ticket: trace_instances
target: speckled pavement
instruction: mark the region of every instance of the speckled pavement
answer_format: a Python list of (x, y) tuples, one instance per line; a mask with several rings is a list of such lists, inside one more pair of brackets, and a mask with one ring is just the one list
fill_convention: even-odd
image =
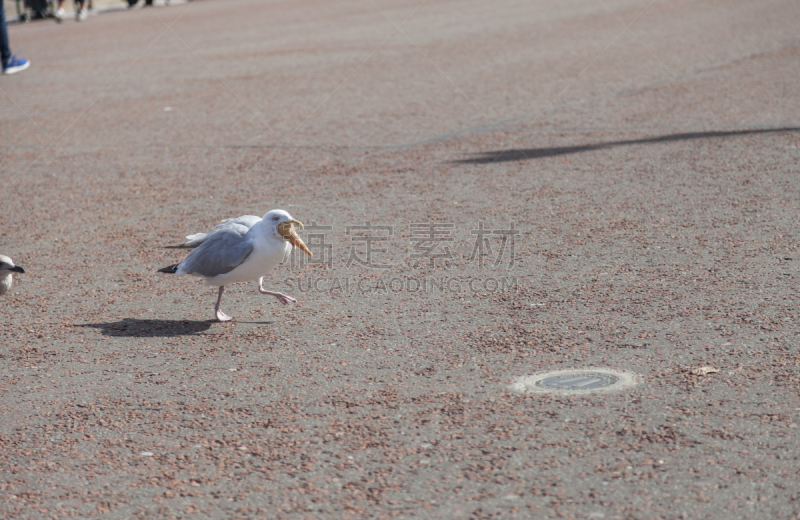
[[(0, 518), (346, 518), (797, 519), (800, 515), (798, 300), (800, 151), (800, 10), (796, 2), (621, 0), (572, 1), (320, 1), (207, 0), (178, 5), (99, 14), (85, 23), (10, 25), (11, 47), (33, 61), (30, 70), (0, 78), (2, 212), (0, 250), (26, 269), (1, 301)], [(300, 256), (269, 276), (265, 285), (299, 299), (284, 307), (249, 283), (227, 287), (222, 307), (235, 321), (212, 322), (215, 290), (197, 280), (155, 273), (186, 254), (167, 247), (226, 218), (283, 208), (307, 225), (303, 237), (315, 253), (312, 264)], [(638, 385), (614, 392), (573, 395), (516, 393), (509, 385), (529, 373), (599, 367), (636, 374)]]

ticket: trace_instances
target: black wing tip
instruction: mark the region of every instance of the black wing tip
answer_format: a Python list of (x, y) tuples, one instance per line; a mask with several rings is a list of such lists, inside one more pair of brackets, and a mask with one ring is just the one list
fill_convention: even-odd
[(159, 272), (171, 274), (175, 274), (177, 271), (180, 264), (174, 264), (158, 270), (157, 272)]

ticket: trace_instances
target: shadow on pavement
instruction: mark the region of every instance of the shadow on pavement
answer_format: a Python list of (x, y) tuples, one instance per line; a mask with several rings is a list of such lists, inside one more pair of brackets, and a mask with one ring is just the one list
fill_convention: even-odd
[(630, 145), (645, 144), (676, 141), (737, 136), (770, 133), (799, 132), (800, 127), (783, 127), (783, 128), (698, 132), (672, 134), (639, 139), (614, 141), (582, 145), (559, 147), (499, 150), (483, 152), (477, 157), (453, 161), (454, 163), (479, 164), (488, 164), (497, 162), (518, 161), (557, 156)]
[(100, 329), (103, 335), (117, 337), (165, 337), (191, 335), (208, 330), (214, 322), (210, 320), (202, 321), (170, 320), (150, 320), (127, 318), (117, 322), (75, 325), (81, 327), (88, 327)]

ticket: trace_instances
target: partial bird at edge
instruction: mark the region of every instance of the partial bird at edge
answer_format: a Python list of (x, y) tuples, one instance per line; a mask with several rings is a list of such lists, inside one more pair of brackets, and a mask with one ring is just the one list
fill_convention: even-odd
[(16, 266), (10, 257), (4, 255), (0, 255), (0, 295), (6, 294), (13, 284), (13, 274), (17, 273), (21, 274), (26, 272), (21, 266)]

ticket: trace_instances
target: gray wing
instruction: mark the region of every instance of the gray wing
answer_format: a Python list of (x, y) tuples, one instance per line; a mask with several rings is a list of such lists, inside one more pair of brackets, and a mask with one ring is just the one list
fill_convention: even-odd
[[(230, 226), (237, 227), (240, 225), (245, 226), (248, 230), (256, 223), (262, 219), (259, 217), (250, 215), (246, 215), (233, 219), (226, 219), (212, 229), (216, 230)], [(174, 249), (194, 249), (202, 244), (211, 233), (196, 233), (191, 235), (186, 236), (188, 242), (174, 246), (165, 246), (165, 248)]]
[(254, 240), (246, 235), (250, 228), (257, 222), (262, 220), (258, 217), (246, 216), (224, 221), (215, 227), (213, 231), (205, 236), (199, 246), (190, 253), (179, 266), (179, 273), (196, 275), (206, 277), (212, 277), (229, 272), (245, 261), (252, 252), (254, 247)]

